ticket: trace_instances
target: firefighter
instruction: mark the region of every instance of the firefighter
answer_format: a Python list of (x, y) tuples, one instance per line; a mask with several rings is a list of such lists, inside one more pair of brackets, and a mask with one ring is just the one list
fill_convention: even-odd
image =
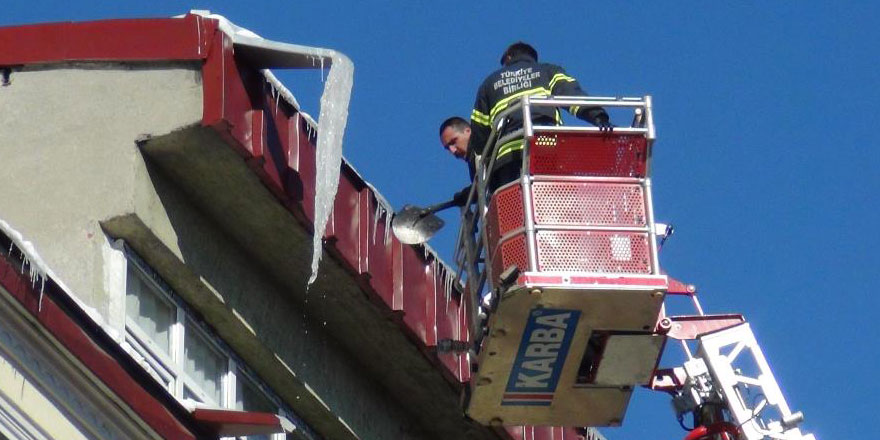
[[(537, 50), (525, 42), (516, 42), (507, 48), (501, 58), (502, 68), (490, 74), (479, 87), (471, 117), (471, 133), (468, 149), (469, 154), (482, 154), (493, 124), (498, 114), (525, 95), (545, 95), (578, 96), (587, 95), (574, 78), (566, 74), (562, 67), (551, 64), (538, 62)], [(496, 156), (489, 187), (492, 192), (500, 186), (519, 177), (522, 161), (523, 139), (518, 139), (496, 147)], [(603, 131), (611, 131), (613, 127), (603, 107), (585, 107), (573, 106), (566, 109), (573, 115), (598, 127)], [(543, 125), (560, 125), (562, 121), (559, 109), (550, 107), (532, 107), (532, 123)], [(499, 138), (522, 127), (522, 113), (514, 112), (509, 117)]]

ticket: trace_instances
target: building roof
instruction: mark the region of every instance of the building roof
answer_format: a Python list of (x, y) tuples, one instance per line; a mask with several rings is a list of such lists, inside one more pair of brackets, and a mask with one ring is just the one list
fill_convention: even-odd
[[(140, 140), (141, 151), (188, 193), (263, 266), (301, 299), (307, 294), (303, 271), (291, 261), (291, 248), (297, 255), (308, 248), (315, 215), (317, 160), (315, 124), (312, 118), (302, 112), (292, 95), (262, 68), (303, 66), (279, 64), (271, 48), (236, 48), (218, 19), (189, 13), (181, 18), (117, 20), (76, 23), (57, 23), (0, 28), (0, 70), (82, 62), (120, 62), (143, 63), (177, 61), (197, 64), (202, 72), (203, 114), (199, 124), (165, 135)], [(467, 341), (470, 311), (452, 282), (452, 272), (428, 246), (401, 244), (390, 232), (391, 208), (381, 195), (343, 160), (331, 221), (324, 235), (324, 249), (329, 256), (313, 289), (336, 294), (335, 307), (323, 311), (329, 332), (366, 365), (368, 371), (437, 435), (460, 439), (466, 435), (488, 438), (497, 434), (466, 419), (460, 411), (459, 398), (471, 376), (467, 354), (440, 353), (435, 349), (442, 339)], [(139, 244), (137, 237), (126, 235), (125, 228), (103, 224), (109, 234)], [(297, 232), (280, 239), (268, 231), (280, 229)], [(576, 438), (574, 431), (558, 429), (557, 437)], [(205, 178), (220, 175), (223, 179)]]

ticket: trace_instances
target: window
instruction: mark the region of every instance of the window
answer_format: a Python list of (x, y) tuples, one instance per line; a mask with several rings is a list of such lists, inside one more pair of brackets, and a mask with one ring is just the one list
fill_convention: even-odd
[(126, 285), (126, 315), (136, 326), (145, 338), (144, 342), (150, 343), (164, 354), (170, 356), (171, 350), (171, 328), (176, 320), (175, 306), (163, 296), (154, 294), (148, 285), (142, 273), (131, 268), (129, 263), (128, 277)]
[(183, 372), (185, 376), (184, 387), (186, 394), (198, 396), (195, 400), (202, 402), (210, 402), (216, 405), (223, 401), (222, 388), (222, 380), (228, 369), (228, 360), (216, 350), (203, 334), (198, 330), (193, 322), (188, 321), (185, 327)]
[[(227, 346), (188, 307), (137, 255), (125, 246), (125, 254), (128, 259), (125, 294), (125, 337), (123, 347), (158, 381), (177, 399), (207, 407), (274, 413), (285, 415), (292, 414), (270, 390), (256, 378)], [(247, 439), (284, 439), (284, 433), (271, 436), (251, 436)]]
[(127, 268), (125, 309), (126, 313), (125, 324), (126, 332), (125, 336), (126, 348), (140, 360), (142, 365), (173, 394), (177, 386), (177, 381), (179, 377), (175, 339), (180, 332), (177, 324), (180, 318), (177, 305), (145, 273), (129, 261)]

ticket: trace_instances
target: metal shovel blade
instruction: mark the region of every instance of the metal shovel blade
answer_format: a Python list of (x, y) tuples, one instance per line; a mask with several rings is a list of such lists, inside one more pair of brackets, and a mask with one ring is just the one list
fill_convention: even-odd
[(444, 226), (444, 221), (426, 209), (410, 205), (405, 205), (402, 210), (396, 213), (392, 221), (392, 230), (396, 237), (404, 244), (418, 244), (423, 243), (430, 239), (436, 232)]

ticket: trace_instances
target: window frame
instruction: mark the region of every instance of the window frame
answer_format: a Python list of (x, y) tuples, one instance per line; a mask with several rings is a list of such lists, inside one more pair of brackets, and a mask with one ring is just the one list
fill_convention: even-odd
[[(135, 360), (177, 400), (184, 405), (216, 409), (236, 410), (237, 381), (244, 380), (275, 409), (274, 413), (289, 419), (297, 419), (293, 412), (235, 353), (163, 279), (140, 257), (126, 243), (122, 242), (122, 251), (126, 261), (122, 297), (125, 304), (122, 308), (124, 327), (124, 337), (121, 344), (126, 352), (133, 356)], [(175, 310), (175, 320), (171, 326), (169, 338), (170, 352), (166, 354), (128, 314), (128, 284), (130, 276), (138, 276), (148, 290)], [(219, 377), (220, 400), (215, 402), (195, 380), (186, 373), (185, 347), (188, 329), (210, 350), (224, 360), (225, 369)], [(269, 437), (273, 440), (283, 440), (286, 434), (276, 434)], [(185, 398), (187, 388), (198, 400)]]

